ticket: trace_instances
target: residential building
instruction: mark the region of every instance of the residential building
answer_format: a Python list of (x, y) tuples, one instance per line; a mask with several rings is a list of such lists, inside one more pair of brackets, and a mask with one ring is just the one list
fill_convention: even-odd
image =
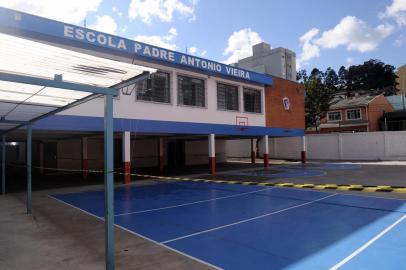
[(396, 72), (396, 74), (398, 77), (397, 81), (398, 83), (398, 89), (400, 89), (400, 94), (405, 95), (406, 95), (406, 64), (401, 66), (400, 66)]
[(385, 112), (393, 112), (393, 107), (384, 95), (379, 95), (377, 96), (360, 96), (341, 100), (336, 102), (331, 105), (329, 110), (326, 114), (324, 118), (321, 119), (321, 123), (319, 127), (321, 133), (342, 132), (360, 132), (377, 131), (381, 130), (379, 121)]
[(236, 66), (244, 68), (258, 72), (282, 78), (293, 81), (296, 81), (296, 54), (292, 51), (288, 49), (280, 47), (272, 49), (269, 43), (262, 42), (253, 46), (253, 55), (249, 57), (240, 60), (234, 65)]

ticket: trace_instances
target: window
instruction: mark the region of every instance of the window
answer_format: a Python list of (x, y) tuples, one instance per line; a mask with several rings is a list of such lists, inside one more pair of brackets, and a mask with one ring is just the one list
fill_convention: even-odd
[(204, 80), (200, 79), (183, 76), (178, 75), (178, 102), (180, 105), (184, 105), (201, 107), (205, 107), (205, 89)]
[(359, 109), (351, 109), (346, 111), (347, 116), (347, 120), (356, 120), (361, 119), (361, 110)]
[(261, 91), (257, 90), (243, 88), (244, 107), (244, 111), (247, 112), (260, 113), (262, 112), (261, 107)]
[(328, 115), (328, 121), (340, 121), (342, 120), (341, 116), (341, 112), (339, 111), (336, 111), (332, 112), (328, 112), (327, 117)]
[(137, 100), (149, 101), (166, 103), (170, 103), (170, 74), (162, 72), (157, 72), (152, 74), (150, 78), (141, 81), (136, 84), (136, 96)]
[(230, 85), (219, 83), (217, 85), (217, 101), (218, 109), (225, 110), (239, 111), (239, 101), (238, 88), (239, 87)]

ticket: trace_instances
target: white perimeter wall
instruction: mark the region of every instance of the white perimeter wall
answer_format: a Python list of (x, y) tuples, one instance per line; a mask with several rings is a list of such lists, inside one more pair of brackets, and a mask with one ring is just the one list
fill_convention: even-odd
[[(406, 131), (397, 131), (395, 132), (342, 133), (340, 134), (322, 134), (306, 135), (307, 151), (307, 155), (308, 159), (333, 160), (406, 160)], [(301, 137), (284, 137), (282, 138), (270, 138), (269, 146), (269, 150), (271, 158), (282, 159), (300, 159), (302, 141)], [(226, 148), (227, 157), (248, 157), (250, 152), (249, 144), (249, 140), (241, 140), (237, 141), (227, 141)], [(261, 154), (261, 142), (259, 148)]]
[[(248, 117), (249, 125), (256, 126), (265, 126), (265, 117), (264, 113), (259, 114), (255, 113), (243, 113), (243, 106), (242, 91), (243, 87), (260, 90), (262, 94), (262, 112), (264, 112), (265, 101), (264, 94), (264, 88), (259, 86), (233, 81), (184, 70), (149, 64), (149, 66), (156, 68), (164, 72), (170, 73), (171, 87), (171, 104), (137, 101), (135, 90), (129, 97), (121, 94), (119, 99), (114, 100), (114, 118), (139, 119), (190, 122), (236, 125), (236, 116)], [(177, 83), (177, 74), (199, 78), (205, 80), (206, 94), (206, 108), (193, 107), (189, 106), (178, 106)], [(223, 111), (217, 109), (217, 82), (221, 82), (239, 87), (239, 107), (240, 111)], [(99, 98), (59, 113), (61, 115), (92, 116), (103, 117), (104, 102), (103, 98)]]

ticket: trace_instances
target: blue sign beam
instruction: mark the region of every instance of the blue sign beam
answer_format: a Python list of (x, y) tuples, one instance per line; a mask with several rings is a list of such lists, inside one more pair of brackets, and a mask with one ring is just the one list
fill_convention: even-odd
[(240, 80), (263, 85), (272, 85), (272, 78), (271, 76), (209, 60), (194, 56), (150, 45), (121, 37), (100, 32), (94, 30), (52, 20), (17, 11), (0, 7), (0, 32), (21, 37), (25, 37), (40, 42), (51, 42), (58, 46), (73, 47), (108, 54), (113, 59), (117, 56), (125, 57), (131, 60), (135, 59), (159, 63), (159, 64), (172, 66), (173, 65), (202, 72), (211, 75), (225, 77), (236, 80)]

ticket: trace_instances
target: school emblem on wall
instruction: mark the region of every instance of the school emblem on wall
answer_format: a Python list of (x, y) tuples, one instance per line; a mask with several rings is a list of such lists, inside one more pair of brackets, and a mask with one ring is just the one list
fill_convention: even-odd
[(283, 100), (283, 105), (285, 110), (289, 110), (290, 108), (290, 102), (288, 97), (284, 97)]

